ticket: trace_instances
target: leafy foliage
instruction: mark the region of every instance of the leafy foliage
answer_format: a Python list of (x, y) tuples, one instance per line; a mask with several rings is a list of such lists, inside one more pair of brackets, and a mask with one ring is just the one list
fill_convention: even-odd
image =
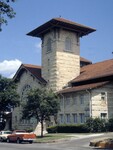
[(105, 131), (106, 125), (106, 121), (104, 119), (98, 118), (89, 118), (86, 122), (86, 126), (90, 132), (101, 132)]
[(0, 111), (8, 111), (12, 108), (16, 107), (19, 103), (19, 96), (16, 91), (16, 86), (14, 82), (10, 79), (5, 78), (0, 75)]
[(41, 134), (43, 137), (43, 121), (46, 120), (50, 120), (50, 116), (56, 116), (59, 109), (59, 106), (58, 95), (51, 90), (47, 90), (44, 88), (40, 89), (31, 90), (28, 94), (28, 98), (27, 96), (28, 99), (26, 103), (26, 104), (23, 105), (23, 118), (27, 118), (28, 119), (32, 117), (35, 117), (41, 124)]
[(108, 131), (113, 132), (113, 118), (110, 118), (108, 121), (107, 125), (108, 129)]
[(9, 112), (12, 110), (10, 109), (16, 107), (19, 103), (19, 96), (16, 91), (16, 86), (14, 82), (10, 79), (5, 78), (0, 75), (0, 116), (2, 120), (0, 127), (2, 127), (4, 123), (5, 116), (5, 112)]
[(6, 26), (8, 22), (7, 21), (4, 16), (6, 15), (7, 17), (11, 19), (12, 18), (14, 18), (16, 13), (15, 13), (13, 9), (9, 4), (9, 2), (15, 2), (15, 0), (0, 0), (0, 32), (2, 30), (1, 27), (2, 24), (6, 24)]

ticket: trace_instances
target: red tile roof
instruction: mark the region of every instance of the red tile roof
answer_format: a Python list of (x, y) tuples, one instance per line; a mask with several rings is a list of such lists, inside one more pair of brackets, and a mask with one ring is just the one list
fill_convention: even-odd
[(110, 82), (108, 81), (103, 82), (95, 83), (83, 85), (71, 87), (66, 88), (58, 92), (63, 94), (67, 93), (78, 92), (79, 91), (88, 90), (89, 88), (89, 90), (100, 87)]
[(33, 75), (42, 82), (44, 83), (48, 83), (42, 78), (41, 73), (41, 66), (34, 65), (28, 64), (23, 64), (24, 67), (32, 73), (32, 75)]
[(83, 62), (85, 62), (91, 64), (93, 63), (91, 61), (86, 59), (82, 57), (80, 57), (80, 61)]
[(92, 32), (96, 31), (96, 30), (87, 26), (82, 25), (75, 22), (70, 21), (63, 18), (54, 18), (52, 19), (40, 26), (35, 29), (27, 34), (28, 35), (36, 37), (42, 37), (43, 35), (44, 34), (48, 32), (49, 31), (51, 31), (49, 30), (56, 27), (59, 28), (63, 28), (68, 30), (73, 31), (77, 33), (79, 33), (80, 37), (88, 34)]
[(41, 73), (41, 66), (34, 65), (28, 64), (22, 64), (14, 77), (14, 81), (15, 80), (19, 77), (20, 77), (21, 73), (22, 75), (23, 70), (27, 70), (41, 82), (45, 84), (48, 83), (42, 78)]
[(108, 60), (97, 63), (85, 66), (81, 68), (80, 75), (71, 81), (72, 83), (77, 82), (85, 81), (98, 78), (104, 77), (108, 76), (113, 75), (113, 59), (109, 59), (111, 60)]
[[(102, 77), (107, 77), (111, 75), (112, 77), (113, 75), (113, 59), (109, 60), (108, 60), (101, 62), (93, 64), (90, 64), (81, 68), (81, 70), (80, 75), (71, 81), (69, 82), (72, 83), (74, 85), (73, 83), (78, 83), (78, 85), (76, 86), (66, 88), (60, 91), (60, 93), (76, 92), (79, 91), (89, 89), (96, 88), (104, 85), (110, 82), (109, 80), (105, 81), (101, 80)], [(20, 77), (24, 70), (27, 70), (34, 76), (42, 83), (46, 84), (47, 82), (42, 78), (41, 73), (41, 66), (32, 65), (28, 64), (22, 64), (14, 77), (14, 80), (18, 79)], [(96, 80), (92, 83), (90, 81), (93, 79), (97, 79), (97, 78), (99, 79), (97, 83)], [(81, 84), (80, 86), (80, 82), (84, 82), (82, 81), (86, 81), (85, 84)]]

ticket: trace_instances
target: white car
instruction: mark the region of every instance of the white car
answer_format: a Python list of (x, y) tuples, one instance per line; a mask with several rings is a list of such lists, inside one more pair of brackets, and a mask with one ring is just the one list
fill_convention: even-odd
[(11, 134), (13, 132), (11, 131), (0, 131), (0, 140), (1, 142), (6, 141), (7, 141), (7, 136)]

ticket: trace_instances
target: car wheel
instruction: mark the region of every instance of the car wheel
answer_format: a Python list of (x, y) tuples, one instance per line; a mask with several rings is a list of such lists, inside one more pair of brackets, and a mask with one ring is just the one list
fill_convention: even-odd
[(30, 144), (34, 143), (32, 142), (34, 141), (29, 141)]
[(7, 139), (7, 143), (10, 143), (10, 139), (8, 137)]
[(3, 142), (3, 138), (0, 138), (0, 141)]
[(18, 137), (16, 142), (19, 143), (17, 144), (21, 143), (20, 137), (19, 139)]

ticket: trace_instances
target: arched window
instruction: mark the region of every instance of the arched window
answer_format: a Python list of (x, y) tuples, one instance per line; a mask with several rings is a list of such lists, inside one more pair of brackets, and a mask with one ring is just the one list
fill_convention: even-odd
[(22, 102), (24, 99), (26, 101), (27, 100), (28, 92), (32, 89), (30, 85), (28, 84), (24, 85), (24, 87), (22, 88), (22, 92), (21, 95), (22, 93), (21, 98)]
[(68, 37), (66, 37), (65, 42), (65, 50), (67, 51), (71, 51), (71, 39)]
[(47, 43), (47, 52), (50, 52), (52, 50), (51, 45), (51, 38), (48, 38)]

